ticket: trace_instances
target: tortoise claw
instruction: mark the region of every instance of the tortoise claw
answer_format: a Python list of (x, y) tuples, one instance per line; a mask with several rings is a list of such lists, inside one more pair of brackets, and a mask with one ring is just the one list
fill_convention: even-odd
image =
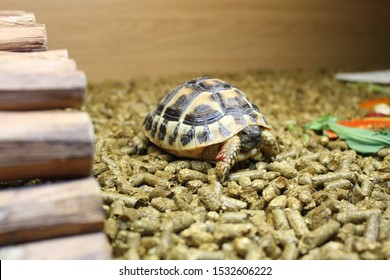
[(226, 162), (222, 161), (219, 161), (216, 165), (215, 172), (220, 182), (224, 182), (226, 178), (226, 177), (229, 172), (231, 168), (231, 165)]

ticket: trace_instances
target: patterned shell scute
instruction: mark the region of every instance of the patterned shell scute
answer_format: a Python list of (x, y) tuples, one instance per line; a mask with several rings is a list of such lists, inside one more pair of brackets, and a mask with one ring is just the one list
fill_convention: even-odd
[(191, 150), (223, 142), (235, 135), (249, 125), (258, 125), (264, 128), (271, 128), (264, 117), (260, 112), (258, 107), (250, 101), (244, 93), (232, 85), (222, 80), (209, 78), (198, 78), (186, 82), (166, 95), (158, 104), (156, 108), (146, 116), (143, 125), (143, 130), (146, 136), (155, 144), (165, 149), (184, 150)]

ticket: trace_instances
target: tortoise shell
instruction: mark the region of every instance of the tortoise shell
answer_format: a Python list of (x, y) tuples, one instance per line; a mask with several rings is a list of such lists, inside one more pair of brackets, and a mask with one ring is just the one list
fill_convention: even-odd
[(168, 93), (146, 117), (143, 123), (143, 132), (153, 143), (161, 148), (174, 153), (180, 155), (180, 151), (187, 151), (187, 153), (181, 153), (188, 155), (192, 153), (195, 154), (197, 149), (201, 150), (208, 146), (224, 142), (233, 136), (237, 134), (247, 126), (252, 125), (257, 125), (263, 128), (270, 129), (269, 125), (257, 106), (249, 100), (243, 92), (234, 86), (222, 80), (202, 77), (185, 82), (172, 91)]

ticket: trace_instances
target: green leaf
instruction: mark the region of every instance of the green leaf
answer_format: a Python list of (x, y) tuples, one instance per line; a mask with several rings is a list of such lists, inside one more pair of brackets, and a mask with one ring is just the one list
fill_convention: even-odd
[(337, 133), (340, 138), (346, 140), (350, 148), (360, 153), (365, 154), (376, 153), (383, 148), (390, 147), (390, 132), (377, 132), (370, 130), (357, 128), (353, 128), (341, 125), (335, 122), (328, 122), (328, 127), (332, 130)]
[(368, 92), (373, 93), (379, 93), (387, 95), (390, 95), (390, 87), (386, 86), (383, 86), (375, 84), (368, 84)]
[(328, 115), (324, 115), (312, 122), (308, 123), (305, 127), (306, 128), (314, 130), (323, 130), (323, 129), (328, 127), (328, 123), (331, 122), (335, 122), (339, 119), (338, 118), (327, 114)]
[(384, 130), (380, 132), (376, 132), (371, 130), (356, 128), (348, 127), (337, 123), (338, 118), (330, 115), (325, 115), (306, 125), (305, 127), (313, 130), (317, 130), (330, 129), (336, 133), (342, 139), (346, 140), (349, 147), (350, 148), (362, 154), (367, 154), (376, 153), (383, 148), (387, 148), (390, 147), (390, 131)]

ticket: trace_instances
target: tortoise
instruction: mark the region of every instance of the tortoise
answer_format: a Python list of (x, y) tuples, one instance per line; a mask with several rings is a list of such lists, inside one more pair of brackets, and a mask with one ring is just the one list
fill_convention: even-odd
[(269, 158), (276, 155), (279, 151), (276, 140), (270, 132), (271, 127), (257, 106), (249, 100), (243, 92), (231, 84), (222, 80), (208, 77), (201, 77), (185, 82), (167, 94), (145, 118), (142, 127), (143, 134), (139, 134), (134, 139), (134, 144), (138, 152), (145, 151), (149, 140), (157, 146), (169, 153), (177, 156), (216, 162), (215, 174), (223, 182), (231, 168), (236, 162), (245, 160), (255, 156), (260, 153)]

